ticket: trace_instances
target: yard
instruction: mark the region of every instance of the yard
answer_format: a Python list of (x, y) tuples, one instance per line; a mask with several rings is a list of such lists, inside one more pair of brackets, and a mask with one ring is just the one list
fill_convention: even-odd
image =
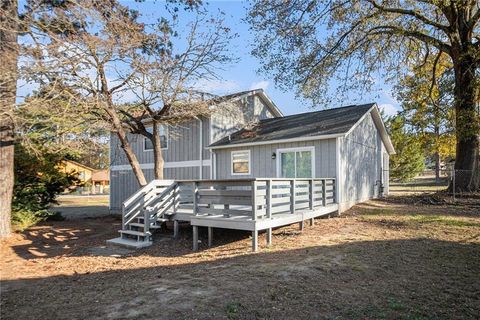
[[(448, 198), (412, 195), (372, 201), (356, 206), (338, 218), (320, 219), (300, 233), (297, 225), (274, 230), (273, 246), (267, 248), (262, 234), (259, 253), (251, 253), (248, 233), (215, 230), (214, 247), (209, 250), (203, 242), (198, 253), (191, 252), (191, 230), (185, 226), (181, 231), (181, 240), (170, 239), (171, 230), (163, 231), (152, 247), (138, 251), (105, 247), (105, 240), (116, 236), (121, 222), (119, 217), (105, 216), (51, 222), (32, 228), (1, 243), (1, 319), (40, 319), (44, 318), (93, 319), (308, 319), (479, 319), (480, 312), (480, 197), (464, 199), (453, 205)], [(200, 234), (205, 243), (206, 234)]]

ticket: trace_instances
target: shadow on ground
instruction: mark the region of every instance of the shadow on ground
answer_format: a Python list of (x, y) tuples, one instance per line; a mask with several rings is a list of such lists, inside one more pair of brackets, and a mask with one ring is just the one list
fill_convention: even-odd
[(328, 246), (320, 246), (269, 253), (249, 254), (207, 262), (188, 264), (50, 277), (41, 279), (4, 281), (2, 285), (1, 307), (3, 319), (31, 319), (54, 318), (83, 319), (223, 319), (469, 319), (477, 319), (480, 315), (480, 276), (480, 246), (476, 244), (461, 244), (454, 242), (425, 239), (354, 242)]

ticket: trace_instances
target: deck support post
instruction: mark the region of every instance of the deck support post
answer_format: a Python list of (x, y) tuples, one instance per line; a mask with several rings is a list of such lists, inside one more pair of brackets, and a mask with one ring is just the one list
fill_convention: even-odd
[(313, 226), (314, 226), (314, 218), (311, 218), (310, 221), (310, 225)]
[(254, 252), (258, 251), (258, 230), (254, 230), (253, 232), (252, 230), (252, 251)]
[(290, 198), (290, 212), (293, 214), (295, 211), (295, 196), (296, 192), (295, 187), (295, 179), (292, 179), (290, 182), (290, 193), (291, 191)]
[(198, 226), (193, 226), (193, 251), (198, 251)]
[(178, 220), (174, 220), (174, 233), (173, 235), (174, 239), (177, 239), (179, 235), (179, 224)]
[(213, 227), (208, 227), (208, 247), (211, 247), (212, 246), (213, 236)]
[(299, 222), (299, 230), (302, 231), (304, 230), (304, 220), (303, 220)]
[(266, 234), (266, 242), (269, 247), (272, 243), (272, 228), (268, 228)]

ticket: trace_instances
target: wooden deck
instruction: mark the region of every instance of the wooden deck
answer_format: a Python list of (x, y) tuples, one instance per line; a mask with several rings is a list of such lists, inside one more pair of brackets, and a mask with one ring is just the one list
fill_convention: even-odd
[(338, 211), (335, 193), (335, 178), (317, 178), (315, 179), (260, 179), (177, 181), (170, 181), (152, 182), (126, 201), (124, 205), (123, 221), (120, 240), (135, 237), (142, 247), (144, 242), (151, 242), (151, 234), (150, 229), (158, 228), (158, 224), (170, 220), (174, 221), (174, 236), (178, 235), (178, 221), (188, 221), (192, 225), (193, 233), (193, 250), (198, 250), (198, 227), (207, 227), (209, 236), (208, 243), (212, 245), (214, 228), (244, 230), (252, 232), (252, 250), (256, 251), (258, 247), (258, 231), (267, 230), (267, 241), (270, 245), (272, 228), (298, 223), (303, 227), (304, 221), (309, 220), (313, 223), (314, 218), (331, 214)]

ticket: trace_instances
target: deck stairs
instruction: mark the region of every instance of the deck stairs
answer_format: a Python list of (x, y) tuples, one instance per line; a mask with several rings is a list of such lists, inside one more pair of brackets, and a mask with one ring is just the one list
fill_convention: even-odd
[(107, 240), (107, 243), (132, 248), (142, 248), (152, 245), (152, 238), (155, 231), (161, 229), (164, 224), (175, 214), (177, 201), (175, 200), (179, 197), (178, 186), (176, 182), (172, 180), (153, 180), (135, 193), (124, 202), (122, 208), (122, 229), (118, 231), (121, 235), (117, 238)]

